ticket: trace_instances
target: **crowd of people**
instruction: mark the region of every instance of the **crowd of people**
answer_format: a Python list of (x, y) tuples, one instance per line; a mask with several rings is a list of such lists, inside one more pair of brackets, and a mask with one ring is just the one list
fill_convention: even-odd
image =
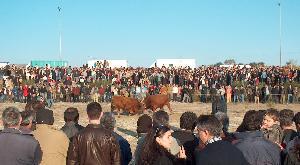
[(198, 116), (193, 112), (188, 111), (183, 113), (180, 118), (180, 129), (170, 125), (168, 113), (162, 110), (154, 112), (152, 116), (145, 114), (138, 117), (136, 128), (138, 137), (137, 146), (133, 154), (129, 142), (115, 131), (116, 121), (113, 112), (103, 112), (100, 104), (96, 102), (87, 103), (86, 110), (89, 124), (85, 127), (78, 123), (80, 117), (77, 108), (71, 107), (67, 108), (64, 113), (64, 119), (65, 123), (59, 131), (52, 127), (54, 120), (53, 111), (46, 108), (42, 102), (35, 101), (26, 104), (25, 110), (21, 111), (14, 107), (5, 108), (2, 114), (2, 120), (4, 128), (0, 133), (0, 156), (1, 164), (8, 165), (32, 165), (37, 164), (50, 165), (92, 165), (99, 164), (107, 165), (111, 164), (118, 165), (212, 165), (292, 165), (300, 164), (300, 112), (296, 113), (289, 109), (278, 110), (274, 109), (260, 110), (250, 110), (245, 113), (242, 123), (233, 133), (228, 131), (230, 120), (226, 113), (220, 112), (210, 115), (202, 115)]
[(111, 68), (99, 66), (92, 68), (86, 66), (78, 67), (52, 67), (48, 66), (42, 67), (17, 67), (14, 65), (0, 68), (0, 98), (0, 102), (22, 102), (27, 103), (37, 96), (40, 96), (47, 101), (49, 108), (55, 102), (61, 101), (66, 102), (91, 102), (89, 101), (110, 102), (113, 95), (121, 95), (127, 97), (134, 97), (141, 100), (148, 94), (152, 95), (157, 94), (168, 94), (171, 100), (181, 102), (191, 102), (195, 101), (206, 102), (210, 102), (213, 96), (219, 96), (228, 103), (231, 102), (237, 103), (246, 101), (256, 103), (265, 103), (271, 101), (282, 104), (299, 102), (300, 69), (295, 68), (271, 66), (265, 67), (240, 68), (239, 66), (234, 66), (230, 68), (221, 67), (203, 66), (193, 69), (188, 67), (182, 68), (165, 67), (159, 68), (143, 68), (139, 67), (135, 68), (130, 67), (126, 68)]

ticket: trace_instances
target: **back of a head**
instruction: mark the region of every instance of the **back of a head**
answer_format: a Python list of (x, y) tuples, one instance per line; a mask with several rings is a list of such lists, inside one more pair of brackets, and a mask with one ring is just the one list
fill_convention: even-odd
[(74, 122), (78, 122), (79, 118), (79, 116), (78, 109), (73, 107), (70, 107), (66, 109), (64, 113), (64, 120), (65, 122), (69, 122), (73, 121)]
[(116, 123), (116, 121), (113, 113), (109, 112), (104, 112), (102, 117), (101, 118), (100, 123), (102, 127), (108, 130), (109, 130), (113, 131)]
[(5, 128), (14, 127), (18, 127), (20, 123), (21, 117), (21, 115), (19, 111), (16, 107), (9, 107), (5, 109), (2, 114), (2, 119), (4, 127)]
[(284, 109), (279, 112), (280, 116), (279, 118), (281, 127), (283, 127), (292, 126), (293, 124), (294, 112), (292, 110), (288, 109)]
[(222, 132), (222, 125), (218, 119), (213, 115), (200, 115), (197, 121), (197, 129), (200, 130), (204, 130), (208, 131), (211, 136), (220, 136), (220, 135)]
[[(249, 116), (254, 113), (256, 113), (256, 111), (254, 110), (248, 110), (250, 111), (246, 111), (246, 113), (244, 115), (242, 123), (240, 124), (236, 131), (237, 132), (242, 132), (247, 131), (245, 129), (244, 122), (245, 124), (245, 119)], [(262, 123), (263, 117), (262, 115), (261, 121), (258, 123)]]
[(265, 116), (270, 116), (274, 121), (278, 121), (279, 122), (280, 115), (278, 111), (279, 110), (273, 109), (275, 108), (269, 108), (271, 109), (267, 109)]
[(146, 133), (151, 129), (152, 125), (152, 119), (149, 115), (145, 114), (141, 116), (140, 116), (137, 121), (137, 132), (138, 134), (142, 133)]
[(46, 108), (45, 107), (44, 103), (36, 101), (32, 103), (32, 108), (35, 112), (36, 111)]
[(32, 110), (26, 110), (21, 112), (22, 119), (21, 126), (27, 126), (31, 123), (34, 118), (34, 111)]
[(102, 108), (100, 104), (96, 102), (92, 102), (87, 105), (87, 110), (86, 108), (88, 117), (90, 120), (96, 120), (100, 118), (102, 112)]
[(197, 115), (193, 112), (185, 112), (181, 115), (180, 120), (180, 128), (183, 129), (189, 130), (193, 131), (195, 128), (197, 120)]
[(297, 112), (294, 117), (293, 120), (297, 126), (298, 125), (300, 124), (300, 112)]
[(153, 126), (162, 125), (169, 125), (169, 117), (168, 113), (162, 110), (160, 110), (156, 112), (153, 114)]
[(223, 131), (227, 132), (228, 131), (229, 123), (229, 118), (226, 113), (222, 112), (218, 111), (220, 112), (218, 112), (215, 114), (214, 115), (221, 123), (223, 127)]
[(261, 126), (260, 112), (255, 111), (251, 111), (251, 112), (244, 116), (243, 122), (244, 130), (245, 131), (253, 131), (260, 130)]

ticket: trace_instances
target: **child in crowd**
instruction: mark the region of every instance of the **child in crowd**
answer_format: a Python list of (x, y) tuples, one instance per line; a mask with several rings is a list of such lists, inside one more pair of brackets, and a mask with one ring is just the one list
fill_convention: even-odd
[(264, 116), (261, 129), (264, 135), (264, 137), (277, 144), (280, 145), (282, 140), (283, 134), (282, 130), (279, 124), (279, 113), (277, 110), (273, 109), (269, 109)]

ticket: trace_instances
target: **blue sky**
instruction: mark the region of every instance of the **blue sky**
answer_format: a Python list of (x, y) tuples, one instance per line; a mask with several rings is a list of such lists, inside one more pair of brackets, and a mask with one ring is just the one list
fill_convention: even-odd
[[(0, 0), (0, 61), (8, 61), (12, 63), (28, 63), (32, 60), (59, 60), (59, 23), (61, 18), (62, 26), (62, 51), (63, 59), (68, 61), (72, 65), (81, 65), (91, 58), (102, 59), (127, 59), (131, 66), (150, 66), (156, 58), (195, 58), (198, 65), (206, 64), (212, 64), (232, 58), (238, 62), (245, 63), (263, 61), (270, 65), (279, 65), (279, 13), (278, 0)], [(300, 0), (282, 0), (282, 40), (283, 64), (290, 59), (296, 60), (300, 64)], [(62, 6), (60, 18), (57, 6)]]

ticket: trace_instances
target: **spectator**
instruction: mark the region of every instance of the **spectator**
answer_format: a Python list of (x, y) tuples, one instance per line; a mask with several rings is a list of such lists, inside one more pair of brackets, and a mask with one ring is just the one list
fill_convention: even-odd
[(65, 124), (61, 129), (67, 136), (70, 140), (71, 142), (74, 135), (75, 135), (84, 128), (84, 127), (78, 124), (79, 116), (78, 109), (73, 107), (69, 107), (71, 108), (67, 108), (64, 113), (64, 118)]
[[(154, 127), (158, 127), (160, 125), (164, 125), (169, 126), (169, 116), (166, 111), (160, 110), (153, 114), (152, 126)], [(138, 141), (138, 142), (135, 153), (135, 163), (138, 164), (139, 164), (139, 160), (140, 154), (143, 149), (143, 146), (145, 141), (145, 137), (141, 137)], [(175, 138), (171, 137), (171, 142), (170, 153), (173, 155), (177, 155), (179, 153), (180, 149), (178, 142)]]
[(100, 122), (101, 122), (102, 127), (108, 130), (110, 130), (117, 140), (119, 144), (121, 152), (121, 165), (128, 165), (128, 164), (132, 158), (132, 155), (130, 145), (126, 139), (125, 139), (121, 136), (115, 132), (114, 131), (115, 126), (116, 122), (115, 118), (114, 117), (113, 113), (109, 112), (104, 112), (103, 117), (102, 117)]
[(42, 157), (42, 153), (39, 142), (33, 138), (35, 137), (28, 134), (24, 134), (19, 130), (20, 126), (22, 120), (21, 115), (18, 109), (14, 107), (8, 107), (3, 111), (2, 116), (2, 120), (4, 128), (0, 134), (0, 156), (1, 164), (25, 165), (36, 165), (40, 164)]
[(152, 125), (152, 119), (149, 115), (145, 114), (144, 114), (138, 118), (137, 123), (137, 131), (138, 137), (142, 137), (146, 135), (149, 130), (151, 129)]
[(177, 130), (172, 133), (172, 137), (173, 137), (178, 140), (179, 140), (180, 144), (182, 144), (186, 152), (187, 159), (186, 164), (189, 165), (195, 164), (194, 152), (196, 147), (197, 147), (199, 142), (195, 135), (193, 133), (196, 125), (197, 119), (197, 117), (195, 113), (191, 112), (185, 112), (181, 115), (180, 120), (180, 126), (181, 130)]
[(42, 160), (41, 164), (45, 164), (45, 165), (49, 164), (62, 165), (66, 164), (66, 160), (69, 143), (69, 140), (67, 136), (61, 131), (55, 130), (52, 126), (54, 122), (53, 112), (50, 110), (42, 109), (37, 111), (36, 116), (36, 122), (37, 124), (36, 129), (33, 133), (34, 137), (39, 141), (43, 154)]
[(185, 159), (186, 157), (185, 152), (183, 146), (180, 150), (179, 155), (179, 159), (178, 159), (168, 151), (170, 149), (171, 145), (172, 138), (171, 134), (171, 130), (168, 126), (162, 125), (158, 126), (154, 126), (151, 130), (146, 136), (145, 141), (143, 145), (143, 149), (140, 154), (139, 161), (136, 165), (143, 165), (147, 164), (156, 165), (167, 165), (180, 164), (184, 164)]
[(269, 109), (264, 116), (264, 118), (262, 124), (261, 130), (263, 131), (265, 138), (266, 138), (277, 144), (281, 146), (282, 136), (283, 138), (283, 133), (281, 128), (279, 124), (279, 112), (275, 109)]
[(248, 164), (241, 151), (240, 151), (234, 146), (228, 142), (221, 139), (220, 135), (222, 131), (222, 125), (218, 120), (217, 118), (212, 115), (201, 115), (198, 119), (197, 123), (197, 127), (198, 133), (200, 139), (205, 145), (204, 149), (200, 151), (196, 150), (195, 152), (196, 164), (199, 165), (204, 165), (208, 164), (213, 165), (242, 165), (240, 164), (246, 165)]
[(108, 164), (119, 165), (120, 163), (120, 148), (118, 143), (116, 139), (110, 131), (105, 129), (100, 126), (100, 120), (103, 114), (101, 104), (94, 102), (87, 104), (87, 113), (89, 120), (89, 124), (84, 129), (74, 136), (71, 144), (68, 151), (68, 156), (67, 165), (84, 164), (89, 164), (110, 165)]
[(300, 152), (300, 139), (298, 138), (297, 137), (294, 141), (293, 145), (288, 151), (288, 153), (285, 159), (284, 164), (285, 165), (296, 165), (300, 164), (300, 158), (299, 154)]
[(242, 151), (242, 152), (249, 164), (253, 165), (272, 164), (277, 165), (281, 164), (280, 159), (280, 148), (274, 143), (264, 138), (263, 132), (260, 131), (260, 119), (260, 112), (251, 111), (253, 112), (248, 114), (244, 116), (243, 123), (244, 130), (240, 133), (238, 133), (234, 136), (236, 136), (238, 140), (235, 142), (235, 146)]
[(280, 111), (280, 125), (283, 130), (283, 136), (282, 140), (281, 145), (285, 148), (287, 144), (297, 136), (297, 132), (293, 129), (293, 124), (294, 112), (292, 110), (288, 109), (284, 109)]
[(236, 139), (234, 135), (233, 134), (228, 132), (229, 122), (229, 118), (226, 113), (222, 112), (217, 112), (217, 113), (213, 115), (219, 120), (222, 125), (222, 132), (220, 136), (222, 139), (223, 140), (227, 141), (231, 143), (232, 142)]
[(24, 134), (32, 134), (33, 128), (35, 128), (35, 116), (34, 116), (35, 114), (33, 110), (26, 110), (21, 112), (22, 121), (20, 125), (20, 131)]

